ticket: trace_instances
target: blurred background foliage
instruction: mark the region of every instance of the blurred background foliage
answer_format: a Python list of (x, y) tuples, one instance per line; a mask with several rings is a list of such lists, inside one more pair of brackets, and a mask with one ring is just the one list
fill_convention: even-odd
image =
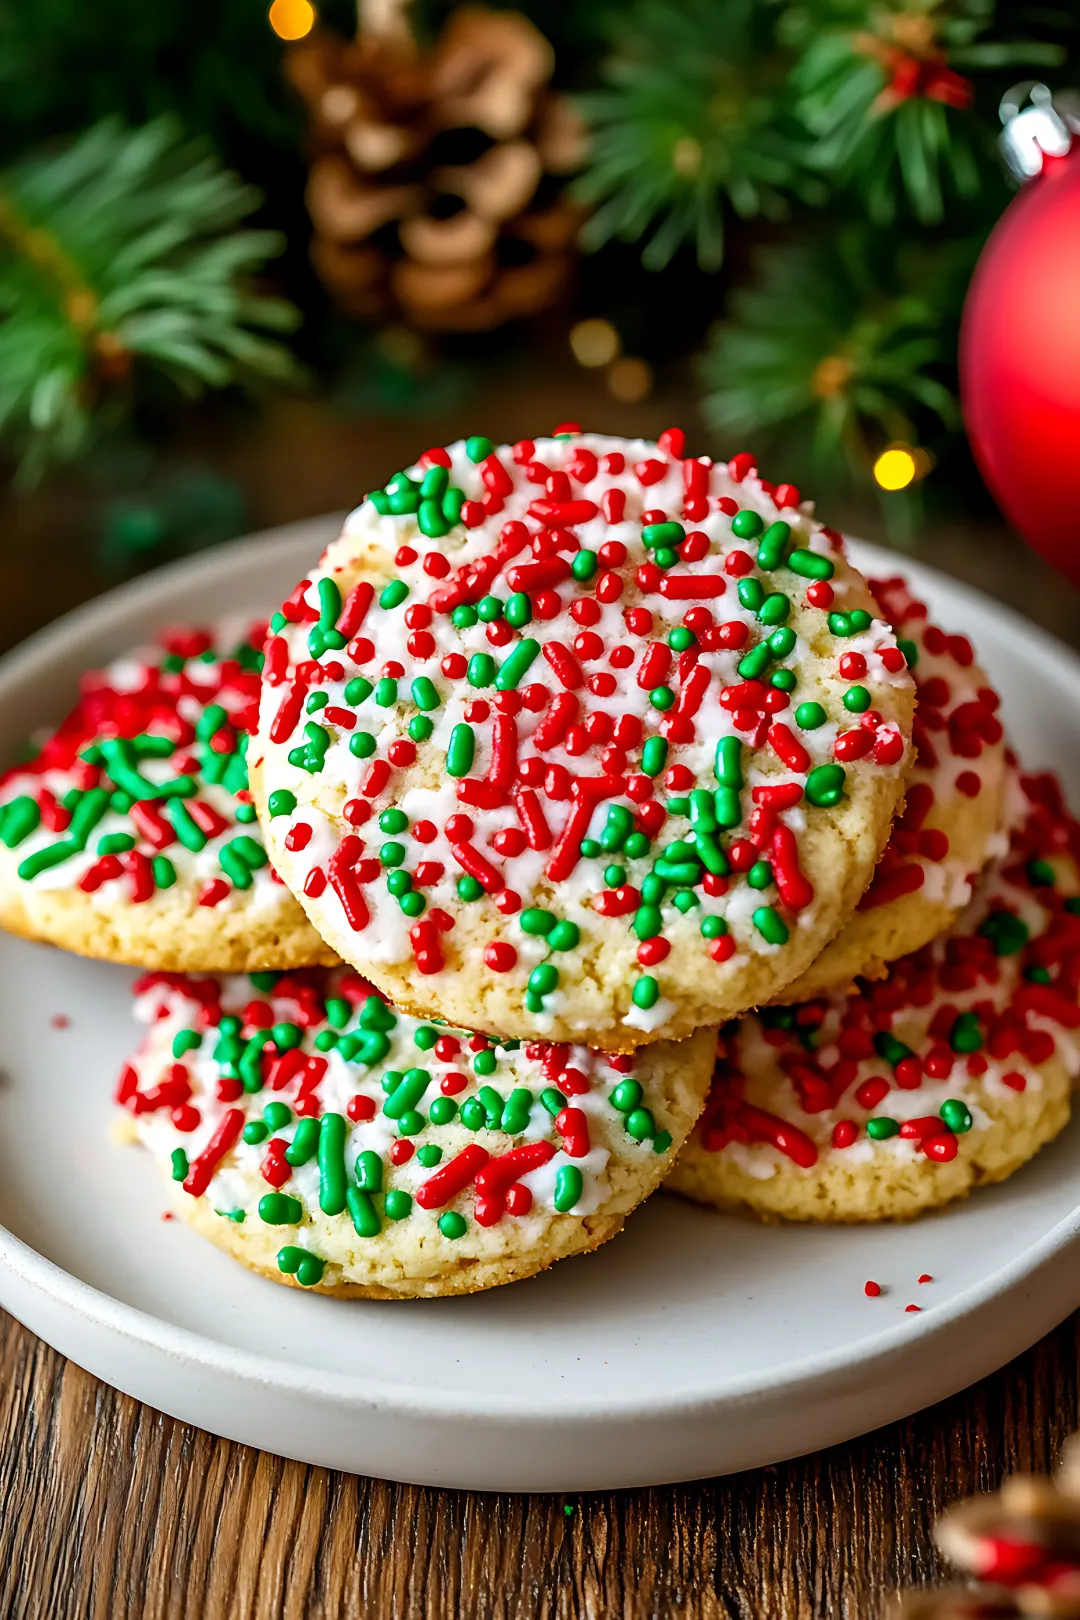
[(518, 7), (390, 0), (234, 0), (216, 7), (143, 0), (0, 0), (0, 458), (13, 498), (74, 486), (110, 566), (122, 570), (235, 533), (253, 516), (243, 483), (212, 449), (235, 432), (277, 444), (289, 409), (316, 410), (323, 443), (344, 443), (367, 423), (439, 421), (498, 398), (525, 374), (591, 403), (590, 426), (649, 424), (661, 401), (681, 403), (703, 448), (725, 456), (745, 447), (825, 499), (877, 501), (893, 539), (913, 546), (926, 508), (978, 510), (988, 503), (965, 448), (956, 401), (956, 331), (973, 262), (1011, 195), (997, 148), (999, 99), (1019, 79), (1076, 82), (1080, 26), (1077, 7), (984, 0), (524, 0)]

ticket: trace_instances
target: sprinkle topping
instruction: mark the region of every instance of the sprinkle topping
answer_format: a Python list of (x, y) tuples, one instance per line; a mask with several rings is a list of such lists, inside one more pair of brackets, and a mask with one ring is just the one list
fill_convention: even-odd
[[(292, 884), (316, 903), (332, 940), (362, 964), (406, 963), (422, 976), (444, 972), (461, 908), (477, 903), (482, 939), (465, 966), (519, 990), (523, 1023), (542, 1033), (559, 1011), (581, 955), (619, 933), (634, 939), (624, 1023), (640, 1038), (663, 1031), (679, 984), (663, 965), (675, 946), (703, 962), (709, 975), (736, 959), (768, 957), (810, 937), (816, 909), (827, 903), (802, 867), (803, 834), (820, 812), (840, 810), (865, 772), (900, 776), (912, 682), (890, 629), (850, 600), (859, 585), (840, 564), (840, 536), (814, 522), (789, 485), (781, 498), (743, 456), (724, 466), (686, 456), (674, 429), (655, 446), (577, 433), (500, 448), (473, 439), (427, 454), (363, 503), (312, 579), (302, 582), (271, 622), (261, 719), (269, 787), (291, 791), (301, 803), (279, 828), (311, 827), (304, 862), (285, 865)], [(332, 872), (341, 825), (323, 807), (343, 785), (346, 822), (359, 829), (390, 805), (405, 815), (393, 859), (359, 832), (347, 902)], [(378, 555), (395, 559), (391, 583), (356, 577)], [(524, 919), (538, 908), (553, 917), (552, 931), (530, 934)], [(857, 692), (839, 666), (858, 659)]]

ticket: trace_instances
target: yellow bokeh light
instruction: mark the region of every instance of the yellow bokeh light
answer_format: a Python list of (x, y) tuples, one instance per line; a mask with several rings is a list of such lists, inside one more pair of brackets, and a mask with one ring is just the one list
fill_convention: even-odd
[(898, 491), (908, 486), (917, 477), (918, 465), (915, 453), (905, 446), (892, 446), (882, 452), (874, 463), (873, 475), (880, 488), (887, 491)]
[(621, 342), (618, 332), (609, 321), (599, 318), (580, 320), (571, 329), (569, 336), (570, 345), (575, 358), (581, 366), (589, 368), (602, 367), (618, 358), (621, 348)]
[(316, 20), (316, 12), (309, 0), (273, 0), (268, 16), (269, 23), (274, 32), (282, 39), (289, 42), (298, 40), (306, 36), (314, 27)]
[(606, 372), (608, 390), (615, 399), (623, 403), (636, 403), (646, 398), (653, 387), (653, 375), (651, 367), (643, 359), (628, 356), (615, 361)]

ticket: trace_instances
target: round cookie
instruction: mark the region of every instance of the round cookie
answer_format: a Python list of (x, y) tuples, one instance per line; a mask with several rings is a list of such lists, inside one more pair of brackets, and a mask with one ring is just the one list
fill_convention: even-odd
[(331, 963), (336, 960), (269, 865), (248, 790), (246, 749), (256, 718), (265, 621), (168, 632), (157, 646), (138, 650), (83, 678), (78, 704), (32, 758), (0, 776), (0, 925), (14, 933), (53, 943), (83, 955), (158, 968), (235, 971)]
[[(879, 977), (889, 962), (918, 949), (948, 928), (971, 898), (973, 880), (989, 860), (1004, 853), (1007, 841), (1003, 831), (1006, 743), (997, 712), (999, 700), (976, 661), (967, 637), (948, 634), (928, 620), (926, 606), (914, 599), (902, 577), (869, 581), (877, 603), (894, 629), (913, 671), (919, 701), (913, 731), (916, 761), (907, 783), (906, 802), (870, 884), (849, 921), (798, 980), (784, 990), (782, 1000), (791, 1004), (849, 984), (856, 976)], [(856, 659), (841, 662), (841, 671), (852, 680), (861, 679), (861, 663)]]
[(964, 1196), (977, 1185), (1006, 1178), (1063, 1128), (1069, 1117), (1071, 1081), (1080, 1066), (1080, 828), (1066, 812), (1054, 777), (1024, 777), (1022, 812), (1003, 862), (985, 875), (971, 904), (951, 933), (892, 965), (886, 977), (850, 996), (838, 994), (745, 1017), (722, 1033), (725, 1049), (702, 1120), (667, 1183), (668, 1188), (719, 1207), (743, 1206), (768, 1219), (858, 1222), (909, 1217)]
[[(428, 452), (353, 513), (342, 535), (271, 623), (252, 787), (273, 860), (324, 938), (400, 1006), (521, 1039), (536, 1035), (617, 1050), (687, 1034), (774, 996), (806, 967), (852, 912), (870, 879), (903, 792), (915, 691), (902, 654), (835, 533), (817, 524), (793, 487), (761, 482), (748, 455), (721, 466), (684, 458), (676, 430), (653, 443), (566, 432), (500, 449), (479, 437)], [(858, 654), (867, 674), (854, 684), (839, 673), (841, 658)]]
[(172, 1171), (178, 1213), (231, 1255), (273, 1279), (345, 1297), (406, 1298), (473, 1292), (536, 1274), (560, 1258), (592, 1250), (619, 1231), (629, 1213), (658, 1185), (702, 1108), (715, 1052), (715, 1031), (703, 1031), (681, 1045), (658, 1044), (632, 1057), (544, 1043), (504, 1043), (419, 1021), (394, 1010), (351, 970), (194, 979), (152, 974), (137, 986), (137, 1016), (150, 1025), (144, 1043), (122, 1076), (116, 1099), (130, 1111), (132, 1132)]

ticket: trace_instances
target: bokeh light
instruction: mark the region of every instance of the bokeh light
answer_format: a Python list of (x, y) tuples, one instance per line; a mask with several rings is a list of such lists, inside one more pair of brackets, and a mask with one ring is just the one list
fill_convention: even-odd
[(916, 454), (908, 446), (894, 445), (882, 452), (874, 463), (873, 475), (880, 488), (887, 491), (898, 491), (905, 488), (913, 482), (919, 470)]
[(317, 19), (315, 9), (309, 0), (273, 0), (268, 16), (269, 23), (274, 32), (283, 40), (291, 42), (305, 37), (313, 28)]

